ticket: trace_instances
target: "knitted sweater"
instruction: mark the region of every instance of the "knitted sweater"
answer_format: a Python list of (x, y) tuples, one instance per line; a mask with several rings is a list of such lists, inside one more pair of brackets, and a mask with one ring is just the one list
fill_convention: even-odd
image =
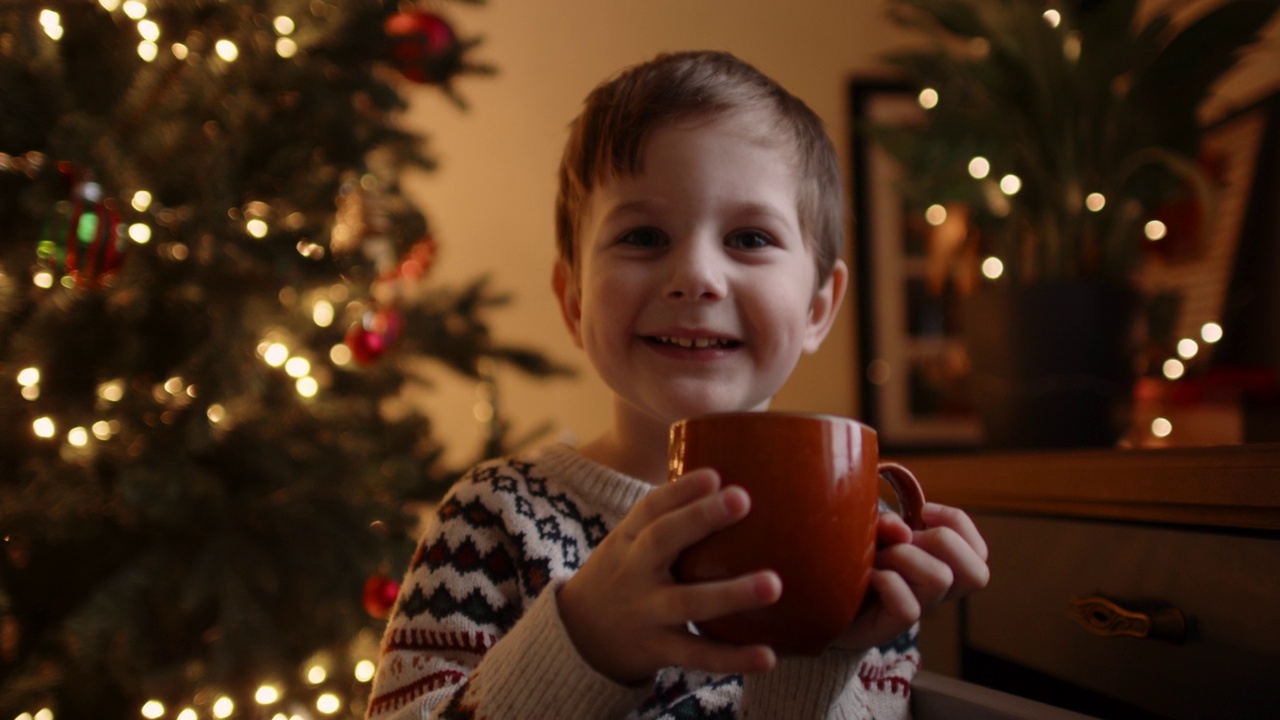
[(764, 718), (907, 718), (910, 682), (920, 662), (913, 631), (893, 644), (861, 654), (829, 651), (816, 658), (783, 657), (773, 672), (748, 676), (713, 675), (688, 669), (666, 668), (641, 688), (620, 685), (593, 670), (578, 654), (563, 625), (556, 604), (556, 591), (582, 564), (601, 539), (652, 486), (587, 460), (567, 446), (552, 446), (530, 460), (502, 459), (476, 466), (443, 498), (415, 553), (386, 629), (367, 716), (371, 720), (479, 719), (502, 720), (625, 718), (632, 720)]

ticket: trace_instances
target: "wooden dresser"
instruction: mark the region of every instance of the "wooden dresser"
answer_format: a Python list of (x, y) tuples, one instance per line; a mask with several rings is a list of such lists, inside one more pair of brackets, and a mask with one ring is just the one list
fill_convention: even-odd
[(988, 588), (925, 619), (922, 636), (926, 670), (1103, 718), (1280, 718), (1280, 443), (1209, 448), (1008, 453), (894, 458), (914, 469), (931, 500), (962, 507), (973, 515), (990, 546), (992, 579)]

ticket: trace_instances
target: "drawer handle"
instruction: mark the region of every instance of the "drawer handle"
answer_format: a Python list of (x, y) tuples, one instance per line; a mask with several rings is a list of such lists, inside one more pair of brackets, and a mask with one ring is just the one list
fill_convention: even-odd
[(1103, 637), (1126, 636), (1159, 640), (1181, 645), (1186, 639), (1188, 625), (1181, 610), (1165, 605), (1152, 605), (1137, 609), (1126, 608), (1099, 594), (1072, 598), (1070, 616), (1090, 632)]

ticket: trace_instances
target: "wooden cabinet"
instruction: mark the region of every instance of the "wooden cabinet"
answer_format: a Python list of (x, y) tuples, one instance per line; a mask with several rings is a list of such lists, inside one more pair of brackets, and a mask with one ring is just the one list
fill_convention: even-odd
[[(1261, 445), (1202, 449), (1067, 452), (900, 458), (917, 473), (930, 499), (965, 508), (973, 515), (991, 548), (992, 584), (967, 600), (925, 620), (922, 637), (926, 669), (1101, 717), (1237, 718), (1276, 717), (1280, 709), (1280, 519), (1280, 445)], [(1145, 618), (1156, 618), (1166, 637), (1141, 637)], [(1180, 634), (1177, 617), (1186, 622)]]

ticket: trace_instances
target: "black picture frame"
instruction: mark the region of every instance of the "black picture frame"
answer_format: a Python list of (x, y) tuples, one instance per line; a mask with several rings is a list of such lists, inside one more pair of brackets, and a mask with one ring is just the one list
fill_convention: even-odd
[(900, 81), (878, 78), (852, 78), (848, 87), (851, 146), (851, 194), (854, 225), (854, 268), (858, 353), (857, 367), (862, 419), (878, 431), (882, 451), (918, 453), (963, 451), (977, 448), (982, 438), (981, 423), (968, 390), (967, 355), (959, 332), (959, 297), (945, 291), (940, 295), (923, 292), (923, 229), (914, 217), (909, 217), (897, 187), (901, 171), (897, 163), (868, 136), (867, 129), (874, 124), (910, 123), (923, 116), (914, 87)]

